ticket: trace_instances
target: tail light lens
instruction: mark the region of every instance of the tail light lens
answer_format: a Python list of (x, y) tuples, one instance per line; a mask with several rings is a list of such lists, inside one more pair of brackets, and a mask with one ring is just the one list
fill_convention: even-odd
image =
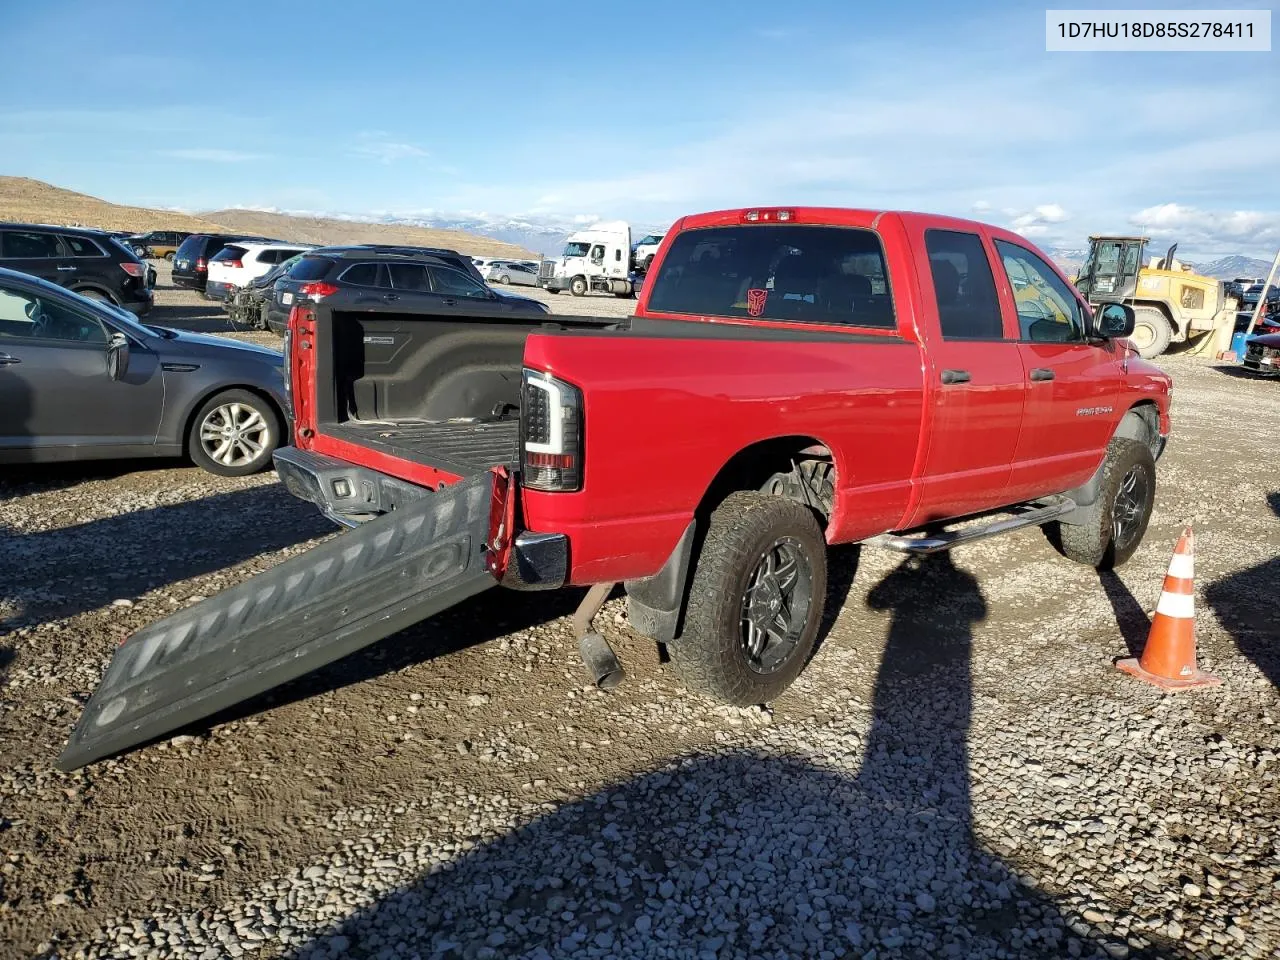
[(207, 263), (204, 257), (201, 257), (196, 260), (195, 269), (198, 271), (207, 269)]
[(123, 262), (119, 265), (130, 277), (141, 278), (146, 275), (147, 268), (144, 264), (133, 262)]
[(309, 297), (318, 301), (324, 297), (338, 292), (340, 288), (334, 284), (320, 281), (303, 284), (299, 290), (299, 295)]
[(224, 266), (238, 269), (243, 267), (243, 264), (241, 260), (226, 260), (224, 261), (219, 261)]
[(582, 485), (582, 454), (583, 424), (582, 395), (579, 389), (540, 371), (524, 369), (522, 380), (521, 427), (521, 469), (523, 485), (530, 489), (554, 492), (578, 491)]

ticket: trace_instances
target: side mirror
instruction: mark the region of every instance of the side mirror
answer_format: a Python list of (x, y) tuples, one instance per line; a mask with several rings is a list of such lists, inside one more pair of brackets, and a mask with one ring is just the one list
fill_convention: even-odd
[(1113, 303), (1103, 306), (1096, 317), (1096, 332), (1099, 336), (1110, 339), (1130, 337), (1133, 333), (1135, 328), (1135, 315), (1133, 310), (1130, 306), (1119, 303)]
[(127, 375), (129, 364), (129, 343), (127, 338), (124, 334), (117, 332), (111, 335), (107, 346), (106, 361), (107, 374), (112, 381), (120, 381)]

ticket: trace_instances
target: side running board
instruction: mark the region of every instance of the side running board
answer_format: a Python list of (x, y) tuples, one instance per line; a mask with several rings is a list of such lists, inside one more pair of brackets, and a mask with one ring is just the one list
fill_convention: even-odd
[(102, 681), (87, 705), (57, 765), (67, 771), (160, 737), (309, 672), (439, 612), (496, 584), (485, 560), (496, 479), (486, 472), (346, 532), (249, 580), (138, 631), (118, 648)]
[(1024, 505), (1013, 517), (1006, 517), (985, 525), (934, 534), (908, 535), (885, 534), (867, 539), (863, 543), (901, 552), (916, 554), (929, 554), (943, 551), (991, 537), (1034, 526), (1038, 526), (1063, 517), (1077, 509), (1076, 503), (1066, 498), (1055, 502)]

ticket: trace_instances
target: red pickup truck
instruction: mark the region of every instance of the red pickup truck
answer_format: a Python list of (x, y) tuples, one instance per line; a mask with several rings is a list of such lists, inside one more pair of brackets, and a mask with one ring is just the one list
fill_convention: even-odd
[(724, 211), (685, 217), (666, 235), (631, 318), (408, 315), (394, 303), (345, 312), (315, 299), (293, 309), (287, 340), (295, 445), (276, 452), (282, 482), (351, 530), (229, 590), (146, 628), (121, 645), (59, 763), (67, 770), (168, 732), (315, 668), (496, 585), (533, 590), (592, 585), (574, 620), (584, 661), (601, 687), (617, 682), (622, 668), (590, 621), (613, 586), (625, 584), (631, 625), (661, 643), (689, 688), (737, 705), (770, 701), (795, 680), (814, 646), (826, 595), (827, 545), (859, 541), (921, 554), (1028, 526), (1053, 524), (1066, 557), (1100, 567), (1126, 561), (1144, 535), (1154, 498), (1155, 466), (1169, 432), (1170, 379), (1129, 347), (1133, 311), (1118, 303), (1094, 312), (1048, 259), (1019, 235), (974, 222), (922, 214), (789, 207)]

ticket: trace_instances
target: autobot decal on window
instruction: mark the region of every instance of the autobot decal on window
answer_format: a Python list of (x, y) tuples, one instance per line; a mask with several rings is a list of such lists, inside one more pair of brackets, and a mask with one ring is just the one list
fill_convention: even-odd
[(768, 289), (753, 288), (747, 291), (747, 309), (749, 316), (756, 317), (762, 315), (768, 295)]

